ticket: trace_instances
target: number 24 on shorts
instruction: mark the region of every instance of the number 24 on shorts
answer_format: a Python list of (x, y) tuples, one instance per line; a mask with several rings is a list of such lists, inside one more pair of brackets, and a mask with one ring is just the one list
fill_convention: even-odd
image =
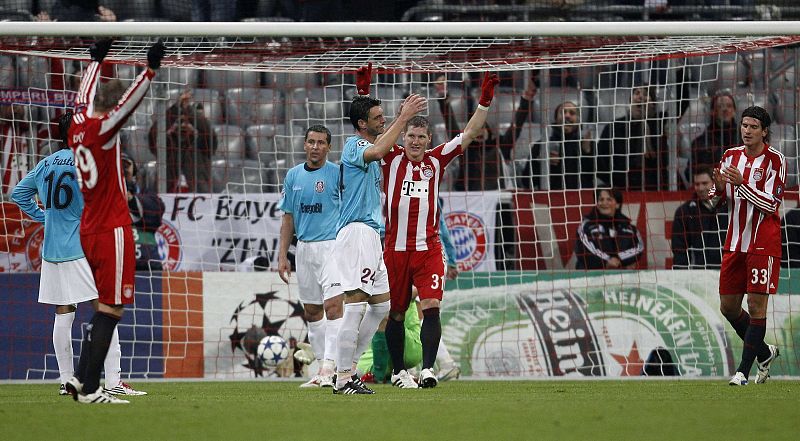
[(369, 268), (363, 268), (362, 271), (362, 276), (361, 280), (362, 284), (370, 284), (374, 286), (376, 276), (376, 272), (373, 271)]

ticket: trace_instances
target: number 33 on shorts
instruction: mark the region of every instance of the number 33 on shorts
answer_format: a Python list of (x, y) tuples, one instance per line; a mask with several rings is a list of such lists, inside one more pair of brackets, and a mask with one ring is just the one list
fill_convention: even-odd
[[(777, 291), (780, 268), (780, 259), (769, 256), (749, 256), (748, 263), (749, 275), (747, 291), (749, 293), (773, 294)], [(753, 264), (753, 260), (757, 260), (757, 264)]]

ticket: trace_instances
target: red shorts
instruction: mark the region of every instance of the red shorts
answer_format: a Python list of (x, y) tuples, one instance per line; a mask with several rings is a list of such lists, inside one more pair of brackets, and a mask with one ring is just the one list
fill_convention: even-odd
[(441, 301), (444, 289), (446, 266), (441, 246), (437, 248), (425, 251), (402, 251), (384, 250), (384, 260), (387, 267), (390, 291), (391, 305), (390, 312), (405, 313), (409, 306), (412, 295), (412, 285), (418, 289), (420, 299), (436, 299)]
[(780, 259), (772, 256), (757, 255), (749, 253), (724, 251), (720, 273), (719, 291), (720, 295), (737, 295), (749, 293), (760, 294), (776, 294), (780, 273)]
[(85, 255), (93, 274), (98, 293), (99, 302), (110, 305), (132, 304), (134, 300), (135, 254), (135, 246), (131, 226), (125, 226), (101, 233), (81, 235), (81, 242)]

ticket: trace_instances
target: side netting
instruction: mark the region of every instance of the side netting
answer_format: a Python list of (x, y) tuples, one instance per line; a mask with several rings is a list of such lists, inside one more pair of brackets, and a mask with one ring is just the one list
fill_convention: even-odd
[[(4, 23), (0, 38), (0, 137), (3, 186), (0, 196), (0, 287), (0, 379), (54, 379), (59, 377), (51, 341), (52, 309), (36, 303), (43, 227), (26, 219), (9, 199), (11, 188), (40, 160), (58, 148), (57, 117), (72, 101), (93, 39), (77, 35), (135, 35), (117, 39), (103, 75), (130, 81), (143, 66), (147, 47), (162, 35), (171, 49), (144, 102), (120, 133), (124, 150), (137, 163), (137, 188), (155, 194), (165, 203), (160, 224), (140, 226), (157, 250), (157, 256), (140, 255), (135, 304), (120, 323), (124, 377), (201, 377), (222, 379), (304, 375), (291, 358), (277, 369), (265, 370), (252, 362), (256, 343), (262, 335), (281, 335), (292, 345), (307, 339), (296, 283), (286, 286), (275, 273), (281, 212), (277, 207), (286, 171), (304, 162), (303, 137), (309, 126), (322, 124), (332, 133), (330, 160), (338, 162), (344, 140), (354, 132), (348, 116), (356, 68), (373, 62), (373, 90), (390, 122), (409, 92), (427, 96), (433, 143), (443, 143), (459, 133), (476, 107), (482, 72), (497, 71), (501, 79), (482, 140), (448, 170), (442, 186), (446, 224), (454, 241), (459, 278), (449, 282), (442, 306), (443, 340), (464, 375), (476, 377), (601, 376), (619, 377), (673, 373), (690, 377), (731, 375), (742, 343), (718, 311), (718, 266), (728, 217), (703, 207), (694, 194), (705, 187), (701, 170), (717, 163), (724, 149), (741, 144), (738, 126), (742, 109), (759, 104), (771, 113), (770, 140), (787, 158), (783, 267), (777, 295), (770, 300), (766, 340), (782, 348), (772, 375), (800, 375), (800, 296), (791, 275), (800, 260), (800, 215), (797, 188), (797, 36), (788, 23), (739, 23), (645, 24), (520, 23), (426, 24), (333, 24), (323, 28), (301, 23), (211, 23), (202, 30), (190, 23), (86, 24), (93, 32), (71, 30), (68, 23), (45, 23), (22, 29)], [(593, 229), (583, 220), (596, 206), (596, 189), (615, 188), (626, 223), (608, 231)], [(611, 235), (621, 267), (602, 269), (591, 256), (601, 235)], [(77, 355), (85, 326), (74, 326), (73, 341)], [(89, 305), (82, 305), (75, 322), (85, 323), (91, 315)], [(701, 213), (676, 217), (678, 209)]]

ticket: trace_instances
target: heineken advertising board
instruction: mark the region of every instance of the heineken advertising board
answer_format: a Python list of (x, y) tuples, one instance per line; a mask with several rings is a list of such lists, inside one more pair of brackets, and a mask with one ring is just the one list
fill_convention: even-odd
[[(454, 358), (460, 361), (462, 373), (478, 377), (542, 377), (546, 376), (591, 377), (601, 376), (618, 377), (642, 375), (646, 359), (656, 351), (667, 351), (672, 364), (680, 375), (692, 377), (730, 375), (741, 352), (741, 341), (718, 311), (718, 271), (643, 271), (639, 272), (546, 275), (525, 283), (482, 286), (475, 284), (467, 289), (449, 289), (442, 304), (443, 338)], [(782, 356), (774, 366), (773, 375), (800, 375), (794, 343), (800, 341), (800, 317), (793, 324), (789, 312), (800, 310), (800, 296), (778, 295), (771, 297), (766, 340), (781, 346)]]

